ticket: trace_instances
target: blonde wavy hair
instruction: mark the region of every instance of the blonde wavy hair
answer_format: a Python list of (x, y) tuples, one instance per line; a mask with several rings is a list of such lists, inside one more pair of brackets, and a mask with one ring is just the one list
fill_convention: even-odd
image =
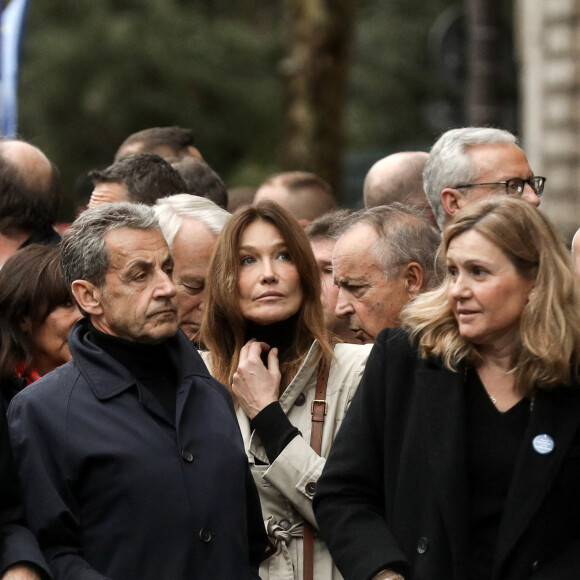
[(412, 340), (417, 342), (422, 357), (433, 355), (441, 358), (448, 369), (455, 371), (464, 360), (474, 363), (481, 359), (476, 347), (461, 336), (448, 299), (448, 288), (450, 280), (445, 261), (450, 242), (463, 233), (472, 230), (484, 236), (505, 254), (525, 280), (534, 280), (533, 292), (521, 315), (519, 332), (520, 342), (513, 363), (516, 391), (526, 394), (536, 389), (550, 389), (563, 384), (568, 385), (577, 379), (580, 359), (580, 296), (569, 252), (551, 222), (540, 212), (523, 200), (511, 198), (496, 198), (483, 200), (467, 206), (457, 214), (445, 231), (437, 255), (437, 273), (441, 284), (434, 290), (420, 295), (405, 308), (401, 316), (402, 323), (409, 328)]
[(307, 236), (297, 221), (278, 205), (268, 200), (246, 208), (229, 219), (217, 240), (210, 264), (206, 282), (203, 317), (201, 331), (203, 341), (210, 351), (211, 357), (212, 374), (229, 388), (238, 365), (240, 351), (244, 343), (246, 322), (240, 310), (239, 285), (240, 256), (239, 251), (242, 234), (253, 222), (263, 221), (272, 225), (278, 230), (286, 245), (288, 253), (300, 276), (303, 298), (298, 314), (294, 341), (281, 363), (282, 389), (289, 384), (306, 356), (313, 341), (318, 340), (320, 347), (320, 356), (328, 361), (332, 358), (333, 352), (325, 325), (320, 295), (320, 275)]

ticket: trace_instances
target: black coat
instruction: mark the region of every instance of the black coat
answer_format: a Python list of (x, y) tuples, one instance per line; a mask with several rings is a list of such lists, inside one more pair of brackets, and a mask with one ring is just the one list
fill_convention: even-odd
[(10, 434), (24, 493), (27, 518), (42, 547), (56, 579), (94, 580), (104, 578), (119, 580), (244, 580), (257, 578), (256, 569), (266, 547), (258, 495), (250, 475), (241, 436), (229, 392), (209, 374), (200, 356), (181, 331), (167, 343), (179, 377), (176, 414), (172, 417), (149, 391), (137, 383), (125, 367), (87, 339), (85, 320), (74, 326), (68, 342), (74, 360), (51, 372), (15, 396), (8, 411)]
[(48, 566), (39, 548), (37, 541), (31, 532), (20, 523), (23, 517), (23, 508), (11, 451), (4, 409), (0, 406), (0, 576), (10, 566), (20, 562), (34, 564), (44, 577), (49, 577)]
[[(402, 330), (385, 330), (378, 335), (360, 386), (332, 449), (322, 476), (318, 481), (314, 509), (323, 536), (345, 580), (364, 580), (398, 562), (411, 580), (434, 580), (440, 578), (463, 580), (467, 577), (468, 501), (464, 374), (450, 372), (436, 359), (420, 360)], [(580, 576), (580, 388), (562, 388), (555, 391), (539, 393), (536, 397), (506, 503), (498, 534), (492, 576), (493, 580), (569, 580)], [(542, 455), (535, 451), (532, 441), (537, 434), (549, 434), (556, 445), (551, 453)]]

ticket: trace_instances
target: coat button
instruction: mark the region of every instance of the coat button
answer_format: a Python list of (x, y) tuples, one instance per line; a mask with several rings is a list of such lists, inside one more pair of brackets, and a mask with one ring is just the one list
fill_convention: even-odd
[(189, 462), (193, 462), (194, 458), (193, 454), (191, 452), (184, 450), (182, 450), (181, 455), (184, 461)]
[(430, 545), (429, 539), (426, 537), (421, 537), (417, 545), (417, 550), (418, 554), (422, 555), (426, 553), (429, 549)]
[(212, 535), (210, 531), (206, 529), (201, 529), (199, 533), (199, 538), (202, 542), (207, 543), (211, 542), (212, 536)]
[(290, 529), (291, 525), (290, 521), (286, 519), (284, 519), (279, 522), (279, 526), (284, 530), (286, 531)]
[(313, 496), (315, 493), (316, 487), (316, 483), (314, 482), (308, 482), (305, 487), (306, 492), (308, 495)]
[(305, 404), (306, 400), (306, 398), (304, 394), (302, 393), (298, 395), (298, 396), (296, 399), (294, 404), (297, 406), (302, 406)]

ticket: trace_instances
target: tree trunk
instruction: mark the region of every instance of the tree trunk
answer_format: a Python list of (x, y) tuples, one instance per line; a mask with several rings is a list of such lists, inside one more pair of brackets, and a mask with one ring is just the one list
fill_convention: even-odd
[(287, 102), (285, 124), (285, 134), (282, 146), (282, 166), (284, 170), (303, 170), (312, 171), (329, 182), (337, 194), (340, 190), (342, 169), (341, 157), (343, 141), (343, 117), (354, 6), (354, 0), (285, 0), (286, 15), (288, 20), (289, 37), (288, 54), (282, 64)]

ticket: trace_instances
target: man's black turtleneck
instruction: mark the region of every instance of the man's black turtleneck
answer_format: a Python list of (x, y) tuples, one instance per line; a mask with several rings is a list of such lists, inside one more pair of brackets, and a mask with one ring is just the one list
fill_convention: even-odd
[(138, 382), (154, 395), (161, 404), (171, 415), (175, 417), (177, 382), (177, 373), (164, 342), (159, 344), (146, 344), (134, 342), (101, 332), (89, 323), (88, 330), (90, 340), (122, 364), (135, 378)]
[[(299, 430), (291, 424), (281, 407), (278, 400), (267, 406), (250, 421), (251, 429), (256, 431), (260, 437), (270, 463), (274, 461), (292, 439), (301, 434)], [(267, 343), (270, 347), (278, 349), (278, 357), (281, 361), (289, 349), (295, 337), (298, 314), (285, 320), (272, 324), (262, 326), (248, 321), (245, 332), (245, 342), (253, 338), (259, 341)], [(263, 362), (267, 365), (267, 351), (261, 355)]]

